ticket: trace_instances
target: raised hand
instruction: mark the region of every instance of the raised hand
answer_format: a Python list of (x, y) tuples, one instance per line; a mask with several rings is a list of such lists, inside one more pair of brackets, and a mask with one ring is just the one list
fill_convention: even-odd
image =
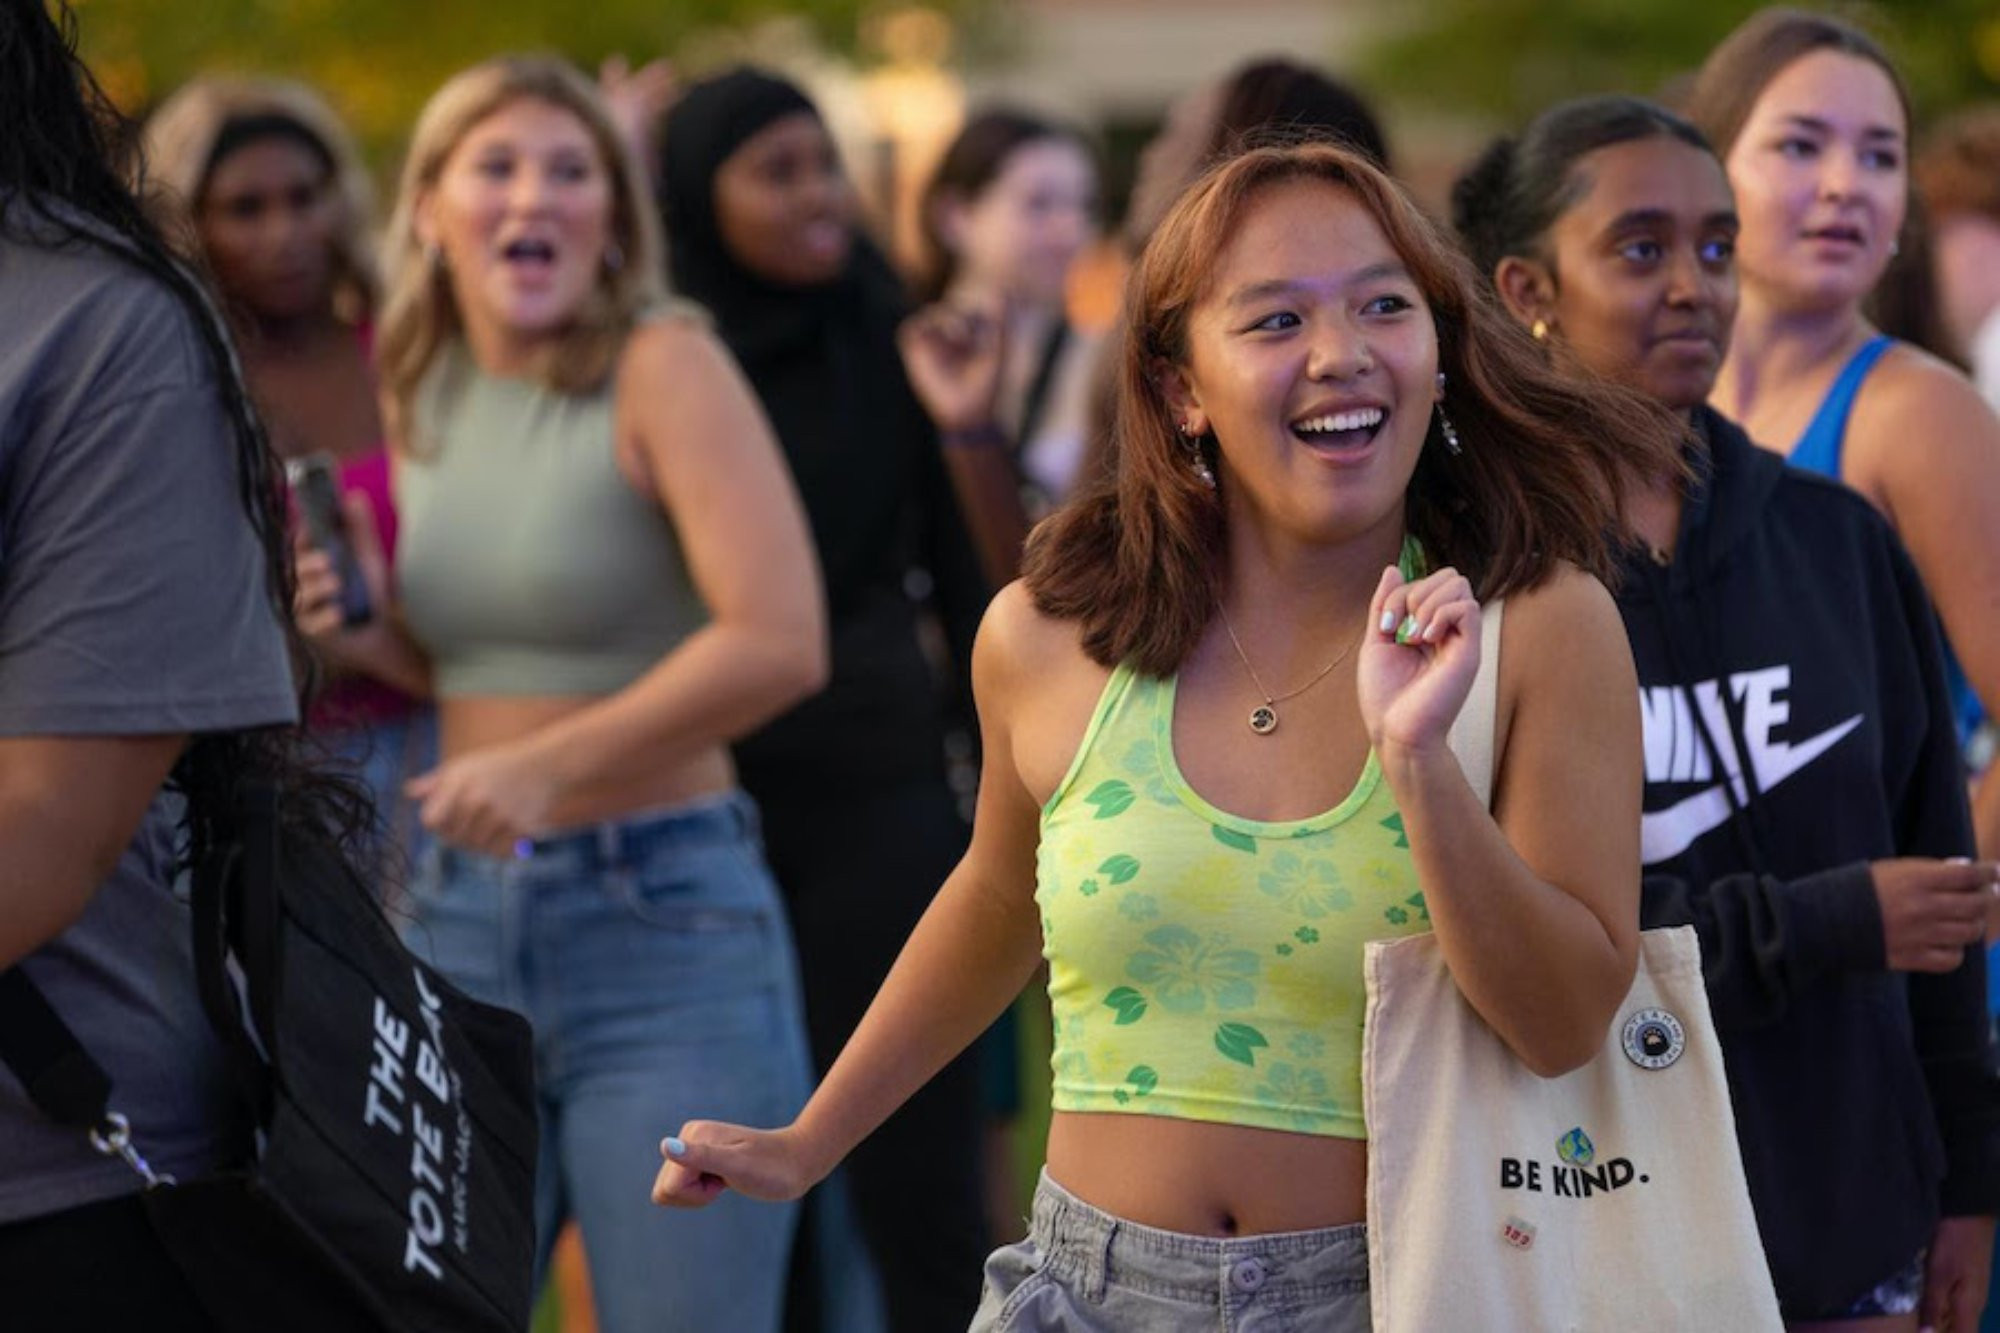
[(899, 330), (898, 341), (910, 382), (940, 431), (967, 432), (992, 427), (1006, 356), (1007, 313), (1003, 301), (936, 303), (913, 315)]
[(1371, 603), (1371, 617), (1357, 665), (1357, 687), (1362, 714), (1371, 740), (1378, 752), (1390, 747), (1414, 751), (1444, 748), (1448, 732), (1466, 698), (1479, 665), (1481, 612), (1468, 581), (1449, 567), (1407, 584), (1396, 566), (1386, 568)]
[(598, 89), (614, 124), (641, 167), (650, 174), (654, 168), (656, 137), (666, 113), (680, 93), (680, 81), (672, 63), (658, 58), (634, 70), (622, 54), (607, 57), (599, 67)]

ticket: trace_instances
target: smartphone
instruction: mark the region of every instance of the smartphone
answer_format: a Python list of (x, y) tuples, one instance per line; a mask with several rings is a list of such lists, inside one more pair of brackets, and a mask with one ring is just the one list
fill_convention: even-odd
[(343, 626), (354, 628), (372, 620), (373, 610), (367, 586), (349, 539), (341, 505), (336, 466), (330, 455), (319, 453), (292, 460), (286, 466), (299, 521), (303, 524), (310, 544), (330, 556), (341, 583), (340, 600)]

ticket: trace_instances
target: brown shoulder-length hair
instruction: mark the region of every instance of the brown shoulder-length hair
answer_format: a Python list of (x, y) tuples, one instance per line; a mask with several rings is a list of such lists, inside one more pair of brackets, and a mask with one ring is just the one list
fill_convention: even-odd
[(450, 156), (475, 126), (514, 102), (535, 100), (571, 113), (585, 126), (604, 164), (611, 184), (611, 238), (621, 253), (620, 263), (609, 265), (566, 332), (548, 348), (534, 378), (548, 388), (573, 394), (593, 390), (609, 379), (625, 341), (640, 318), (664, 302), (662, 247), (645, 180), (594, 87), (568, 64), (553, 56), (513, 55), (489, 60), (456, 74), (433, 95), (420, 114), (405, 163), (385, 246), (388, 283), (376, 343), (379, 374), (387, 401), (391, 442), (399, 450), (422, 454), (423, 444), (411, 438), (412, 408), (420, 381), (445, 343), (463, 329), (449, 273), (417, 238), (416, 213), (420, 200), (435, 187)]
[(1080, 622), (1083, 647), (1094, 660), (1165, 676), (1178, 668), (1210, 622), (1226, 547), (1222, 498), (1196, 475), (1159, 382), (1161, 365), (1186, 366), (1190, 317), (1208, 291), (1209, 277), (1252, 203), (1275, 187), (1296, 181), (1321, 181), (1346, 191), (1373, 216), (1422, 293), (1437, 331), (1439, 367), (1447, 376), (1443, 408), (1457, 428), (1462, 452), (1448, 453), (1431, 428), (1408, 488), (1405, 519), (1435, 568), (1450, 565), (1467, 575), (1483, 601), (1539, 585), (1564, 561), (1610, 581), (1623, 522), (1619, 498), (1627, 476), (1678, 469), (1687, 425), (1634, 391), (1559, 375), (1537, 347), (1483, 291), (1468, 261), (1397, 184), (1357, 152), (1328, 142), (1254, 148), (1211, 168), (1176, 202), (1141, 254), (1128, 281), (1111, 468), (1031, 534), (1023, 567), (1028, 589), (1043, 613)]
[(1883, 47), (1862, 29), (1830, 15), (1789, 7), (1775, 6), (1761, 9), (1737, 27), (1707, 57), (1696, 76), (1684, 110), (1709, 139), (1718, 156), (1726, 160), (1760, 96), (1771, 81), (1796, 61), (1817, 51), (1828, 50), (1862, 59), (1879, 67), (1889, 79), (1902, 108), (1906, 128), (1913, 124), (1908, 86)]

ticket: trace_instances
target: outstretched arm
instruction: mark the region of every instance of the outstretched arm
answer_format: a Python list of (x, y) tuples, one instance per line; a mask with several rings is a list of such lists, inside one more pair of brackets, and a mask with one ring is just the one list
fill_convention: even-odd
[(662, 1146), (667, 1158), (652, 1190), (655, 1203), (700, 1207), (728, 1189), (767, 1199), (795, 1198), (827, 1174), (843, 1157), (988, 1026), (1026, 985), (1040, 958), (1041, 935), (1033, 895), (1039, 814), (1016, 764), (1012, 722), (1027, 705), (1035, 680), (1014, 650), (1014, 623), (1030, 612), (1018, 585), (997, 599), (980, 632), (973, 654), (973, 678), (982, 726), (984, 766), (971, 846), (916, 927), (859, 1027), (796, 1122), (772, 1131), (706, 1121), (691, 1121)]

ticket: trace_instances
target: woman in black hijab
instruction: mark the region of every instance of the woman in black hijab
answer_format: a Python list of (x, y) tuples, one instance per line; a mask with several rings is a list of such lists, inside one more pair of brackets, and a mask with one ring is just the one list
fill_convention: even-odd
[[(773, 422), (807, 508), (821, 562), (831, 619), (832, 671), (828, 689), (737, 747), (741, 782), (763, 808), (770, 861), (792, 909), (815, 1059), (822, 1073), (840, 1051), (928, 902), (964, 850), (968, 832), (945, 774), (946, 735), (964, 690), (972, 636), (989, 597), (953, 498), (936, 431), (906, 378), (895, 335), (905, 312), (898, 277), (856, 226), (853, 196), (819, 113), (795, 86), (757, 70), (741, 69), (692, 85), (667, 118), (660, 176), (674, 288), (708, 307)], [(976, 1275), (987, 1253), (979, 1169), (981, 1110), (976, 1062), (960, 1058), (847, 1162), (850, 1186), (896, 1333), (965, 1326), (977, 1301)], [(943, 672), (926, 656), (919, 634), (926, 613), (911, 589), (926, 586), (950, 653)]]

